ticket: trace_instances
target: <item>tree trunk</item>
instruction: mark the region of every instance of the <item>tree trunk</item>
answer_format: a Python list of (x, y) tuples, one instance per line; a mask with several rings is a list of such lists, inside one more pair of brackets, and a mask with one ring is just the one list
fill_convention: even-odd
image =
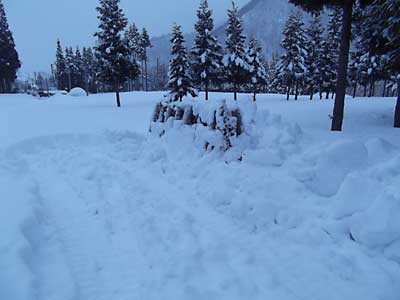
[(298, 86), (299, 86), (298, 82), (296, 82), (295, 91), (295, 101), (299, 100), (298, 99)]
[(234, 100), (237, 101), (237, 97), (238, 99), (237, 94), (238, 89), (236, 83), (234, 86)]
[(205, 86), (205, 100), (208, 101), (209, 99), (209, 92), (208, 83), (206, 83)]
[(120, 85), (118, 80), (117, 79), (115, 89), (116, 93), (116, 97), (117, 107), (121, 107), (120, 98)]
[(373, 79), (372, 78), (370, 84), (369, 97), (373, 97), (374, 95), (374, 87), (375, 83)]
[(396, 106), (395, 113), (394, 127), (396, 128), (400, 128), (400, 78), (398, 79), (397, 90), (397, 102)]
[(314, 87), (310, 87), (310, 99), (312, 102), (313, 99), (313, 95), (314, 97), (313, 93), (314, 95)]
[(291, 90), (290, 84), (287, 88), (287, 101), (289, 101), (290, 97), (290, 88)]
[(342, 131), (343, 118), (344, 114), (344, 109), (346, 89), (347, 81), (347, 71), (349, 56), (350, 42), (351, 34), (352, 16), (354, 0), (348, 0), (344, 1), (343, 10), (343, 18), (342, 33), (340, 51), (339, 59), (338, 76), (334, 109), (333, 114), (332, 124), (331, 131)]
[(329, 96), (330, 92), (328, 90), (326, 93), (326, 100), (329, 100)]
[(356, 96), (357, 88), (357, 82), (355, 82), (353, 92), (353, 100)]
[(0, 79), (0, 94), (1, 94), (5, 93), (4, 82), (4, 80), (2, 79)]
[(366, 97), (367, 93), (367, 86), (365, 83), (364, 88), (364, 92), (363, 97)]
[(3, 79), (4, 87), (4, 93), (9, 93), (9, 84), (7, 80), (5, 79)]
[(257, 89), (257, 85), (254, 85), (254, 86), (253, 90), (254, 88), (253, 97), (253, 101), (256, 102)]
[(148, 90), (148, 73), (147, 60), (144, 61), (145, 67), (145, 89), (147, 93)]
[(145, 89), (144, 74), (144, 61), (141, 61), (141, 84), (142, 86), (141, 87), (143, 91)]
[(72, 88), (72, 81), (71, 74), (72, 73), (68, 72), (68, 92), (70, 92)]
[(372, 96), (375, 97), (376, 83), (374, 79), (373, 83), (373, 87)]
[(386, 95), (386, 90), (387, 80), (385, 79), (383, 84), (383, 88), (382, 97), (385, 97)]

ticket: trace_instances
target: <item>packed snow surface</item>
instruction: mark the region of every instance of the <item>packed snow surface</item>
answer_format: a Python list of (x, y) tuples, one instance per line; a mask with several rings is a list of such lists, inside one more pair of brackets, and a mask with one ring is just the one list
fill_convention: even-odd
[[(260, 95), (257, 104), (251, 103), (249, 95), (241, 95), (238, 105), (243, 112), (245, 133), (236, 140), (232, 149), (224, 154), (214, 151), (206, 154), (197, 142), (210, 133), (199, 127), (190, 128), (181, 124), (171, 124), (162, 137), (148, 132), (155, 104), (162, 99), (163, 93), (122, 93), (122, 109), (115, 108), (113, 93), (91, 96), (80, 103), (61, 95), (43, 101), (26, 95), (0, 95), (0, 299), (25, 300), (120, 300), (131, 299), (166, 300), (213, 299), (218, 300), (269, 299), (292, 300), (400, 300), (400, 131), (391, 128), (395, 99), (349, 99), (346, 108), (345, 132), (333, 133), (328, 130), (333, 103), (328, 100), (287, 102), (281, 95)], [(231, 99), (233, 95), (211, 94), (212, 100)], [(195, 109), (207, 118), (207, 109), (195, 104)]]

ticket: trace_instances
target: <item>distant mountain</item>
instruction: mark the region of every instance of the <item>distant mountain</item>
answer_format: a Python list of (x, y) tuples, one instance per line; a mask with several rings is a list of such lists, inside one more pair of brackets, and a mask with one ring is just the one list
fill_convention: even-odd
[[(291, 11), (296, 9), (293, 5), (289, 4), (287, 0), (252, 0), (240, 10), (240, 15), (243, 17), (245, 34), (249, 36), (253, 35), (260, 41), (263, 47), (266, 57), (270, 58), (273, 53), (281, 53), (280, 42), (282, 38), (282, 31), (285, 23)], [(170, 56), (169, 57), (170, 45), (170, 35), (166, 35), (152, 39), (153, 47), (149, 53), (151, 64), (155, 64), (158, 58), (160, 63), (168, 63)], [(216, 28), (215, 33), (221, 41), (224, 45), (226, 22)], [(192, 47), (195, 36), (193, 32), (185, 36), (187, 46)]]

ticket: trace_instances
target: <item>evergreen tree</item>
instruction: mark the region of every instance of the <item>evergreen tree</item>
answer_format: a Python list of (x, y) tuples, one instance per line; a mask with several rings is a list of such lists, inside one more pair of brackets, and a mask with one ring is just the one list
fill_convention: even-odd
[(386, 97), (387, 95), (387, 86), (390, 81), (391, 75), (392, 75), (392, 71), (390, 67), (390, 60), (388, 56), (389, 55), (384, 54), (380, 56), (380, 60), (379, 73), (379, 77), (383, 82), (382, 97)]
[(362, 46), (363, 16), (363, 12), (360, 6), (356, 5), (354, 8), (353, 16), (352, 33), (352, 49), (350, 53), (350, 57), (348, 69), (348, 81), (353, 91), (353, 98), (356, 98), (357, 90), (359, 85), (363, 85), (362, 74), (363, 65), (362, 62), (363, 51)]
[(168, 68), (165, 64), (161, 64), (157, 63), (156, 67), (155, 65), (154, 86), (154, 90), (159, 91), (164, 89), (167, 84), (168, 80)]
[(342, 12), (340, 7), (334, 6), (331, 10), (328, 24), (324, 51), (328, 52), (329, 60), (326, 62), (330, 70), (326, 73), (327, 75), (325, 84), (327, 88), (327, 93), (331, 92), (333, 97), (336, 89), (337, 79), (337, 74), (339, 59), (339, 54), (338, 49), (340, 48), (341, 36), (340, 37), (342, 22)]
[(271, 93), (280, 93), (282, 84), (280, 83), (279, 70), (278, 71), (279, 63), (279, 59), (277, 55), (273, 54), (271, 60), (269, 64), (268, 73), (268, 92)]
[(17, 77), (17, 72), (21, 65), (19, 58), (18, 53), (16, 49), (14, 40), (13, 35), (9, 28), (9, 26), (4, 7), (2, 0), (0, 0), (0, 93), (5, 93), (11, 91), (12, 85)]
[(400, 46), (400, 8), (399, 10), (400, 0), (375, 0), (373, 6), (374, 12), (376, 12), (375, 17), (376, 30), (375, 35), (382, 36), (377, 42), (384, 40), (385, 42), (378, 43), (376, 46), (377, 50), (380, 54), (386, 54), (388, 58), (388, 65), (393, 74), (394, 81), (397, 80), (397, 102), (395, 110), (394, 123), (394, 128), (400, 128)]
[[(129, 27), (125, 32), (124, 39), (129, 51), (129, 58), (134, 66), (135, 65), (129, 79), (128, 86), (129, 91), (133, 90), (132, 81), (136, 79), (139, 74), (136, 73), (140, 68), (137, 61), (140, 61), (142, 56), (143, 56), (141, 46), (141, 35), (135, 23), (132, 23)], [(135, 88), (139, 89), (137, 83)]]
[(90, 48), (83, 47), (82, 50), (82, 62), (83, 78), (83, 82), (87, 93), (91, 93), (90, 88), (90, 75), (92, 66), (92, 62), (91, 59), (93, 59), (89, 57), (88, 50)]
[(122, 10), (119, 6), (120, 0), (99, 0), (100, 4), (97, 10), (99, 14), (98, 18), (100, 22), (99, 26), (99, 30), (95, 35), (98, 40), (96, 48), (96, 54), (99, 64), (100, 75), (104, 81), (114, 85), (115, 89), (117, 105), (119, 107), (121, 106), (120, 99), (120, 86), (131, 77), (133, 73), (138, 74), (139, 70), (136, 70), (136, 66), (132, 62), (129, 56), (130, 51), (121, 36), (125, 29), (128, 22)]
[(92, 50), (89, 46), (89, 48), (83, 47), (82, 54), (82, 59), (83, 79), (85, 90), (89, 93), (94, 93), (93, 88), (93, 79), (95, 78), (94, 73), (94, 59)]
[(348, 77), (349, 85), (352, 87), (353, 91), (353, 98), (357, 97), (356, 96), (358, 85), (362, 83), (361, 78), (361, 56), (359, 51), (355, 50), (351, 52), (350, 56), (350, 60), (348, 70)]
[(125, 41), (127, 44), (131, 54), (133, 55), (136, 60), (140, 60), (140, 56), (141, 52), (140, 48), (141, 46), (141, 35), (135, 23), (132, 23), (129, 27), (125, 32), (124, 37)]
[(388, 26), (387, 20), (379, 20), (379, 9), (376, 8), (376, 1), (374, 4), (363, 10), (359, 14), (360, 16), (358, 33), (359, 37), (357, 47), (363, 53), (363, 64), (366, 70), (365, 78), (366, 82), (366, 85), (369, 85), (369, 91), (368, 96), (370, 97), (375, 95), (375, 86), (377, 81), (384, 80), (385, 74), (382, 64), (386, 64), (385, 59), (381, 53), (379, 53), (379, 49), (386, 43), (386, 37), (382, 34), (381, 30), (385, 30)]
[(67, 47), (65, 51), (66, 55), (65, 53), (66, 70), (68, 82), (68, 91), (69, 91), (73, 88), (74, 88), (75, 77), (76, 75), (76, 71), (74, 59), (74, 55), (73, 51), (71, 47)]
[(173, 29), (171, 41), (172, 47), (171, 52), (172, 58), (170, 62), (169, 71), (168, 75), (169, 79), (167, 86), (169, 90), (169, 96), (171, 102), (180, 101), (189, 94), (194, 97), (198, 95), (192, 84), (192, 80), (190, 74), (190, 68), (187, 51), (184, 44), (185, 43), (182, 31), (181, 30), (181, 26), (175, 25)]
[(79, 47), (77, 47), (75, 52), (74, 61), (75, 75), (76, 73), (74, 80), (74, 86), (76, 87), (80, 87), (84, 89), (86, 88), (84, 77), (84, 73), (83, 58), (80, 50)]
[(322, 55), (322, 48), (323, 40), (322, 42), (323, 29), (322, 29), (320, 13), (316, 13), (313, 17), (307, 30), (307, 41), (306, 46), (307, 50), (306, 63), (306, 67), (307, 71), (306, 78), (307, 87), (310, 94), (310, 99), (311, 101), (316, 90), (321, 91), (322, 85), (322, 76), (321, 71), (323, 66)]
[(334, 51), (331, 47), (328, 36), (326, 35), (322, 42), (321, 61), (320, 68), (321, 82), (320, 97), (322, 100), (322, 93), (325, 92), (326, 94), (326, 99), (329, 99), (329, 94), (334, 91), (333, 84), (337, 75), (337, 70), (333, 67), (335, 64), (335, 56)]
[(228, 25), (226, 31), (227, 38), (226, 43), (226, 53), (223, 60), (226, 78), (228, 83), (233, 85), (234, 93), (234, 99), (237, 100), (237, 93), (242, 85), (249, 83), (249, 71), (250, 67), (248, 62), (248, 58), (245, 46), (245, 37), (243, 34), (243, 22), (239, 15), (238, 9), (234, 2), (232, 2), (232, 8), (228, 12), (228, 18), (229, 16)]
[(291, 90), (294, 86), (295, 92), (295, 100), (297, 100), (299, 88), (303, 82), (307, 71), (305, 65), (307, 53), (306, 48), (306, 39), (303, 27), (304, 25), (301, 14), (297, 13), (294, 13), (290, 15), (283, 32), (284, 37), (281, 44), (285, 51), (280, 60), (279, 69), (279, 76), (286, 88), (287, 100), (289, 100)]
[(250, 71), (250, 75), (253, 92), (253, 98), (256, 102), (256, 94), (260, 91), (260, 87), (267, 85), (267, 73), (265, 60), (262, 53), (262, 48), (258, 41), (254, 38), (251, 38), (249, 42), (248, 55), (249, 59)]
[(143, 28), (140, 37), (141, 60), (144, 64), (144, 71), (143, 75), (145, 80), (145, 91), (148, 91), (148, 67), (147, 69), (148, 58), (147, 49), (151, 47), (152, 47), (151, 41), (147, 31), (146, 28)]
[(57, 89), (62, 90), (67, 90), (68, 88), (68, 79), (66, 63), (63, 50), (61, 44), (60, 40), (57, 40), (56, 60), (55, 65), (55, 74), (57, 85)]
[(202, 0), (199, 8), (197, 12), (198, 21), (195, 25), (196, 35), (195, 41), (191, 53), (193, 59), (191, 63), (193, 76), (194, 81), (199, 88), (204, 88), (206, 101), (208, 100), (210, 85), (215, 84), (219, 81), (219, 77), (221, 72), (222, 56), (222, 48), (219, 44), (216, 37), (211, 33), (214, 29), (214, 22), (212, 16), (212, 12), (209, 8), (207, 0)]

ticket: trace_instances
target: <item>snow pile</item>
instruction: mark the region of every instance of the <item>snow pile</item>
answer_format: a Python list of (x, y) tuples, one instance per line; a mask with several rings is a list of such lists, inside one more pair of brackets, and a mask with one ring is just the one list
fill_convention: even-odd
[[(150, 130), (155, 138), (161, 138), (163, 142), (160, 144), (175, 145), (179, 144), (179, 148), (186, 147), (194, 147), (194, 151), (199, 153), (216, 151), (219, 152), (230, 151), (234, 148), (235, 155), (229, 154), (233, 157), (240, 158), (240, 152), (237, 148), (241, 146), (254, 125), (255, 120), (256, 106), (253, 101), (249, 99), (237, 102), (224, 100), (225, 99), (209, 101), (194, 99), (187, 99), (183, 102), (165, 103), (161, 103), (157, 105), (150, 128)], [(186, 149), (189, 153), (193, 151)]]
[(254, 164), (266, 166), (281, 166), (287, 158), (301, 150), (302, 131), (298, 124), (288, 122), (283, 120), (280, 115), (272, 114), (268, 110), (263, 110), (258, 113), (253, 124), (250, 128), (249, 133), (251, 137), (250, 147), (248, 147), (244, 153), (244, 160)]
[(339, 141), (325, 148), (319, 147), (305, 154), (302, 159), (302, 162), (294, 173), (297, 179), (302, 182), (313, 192), (322, 196), (332, 196), (336, 194), (347, 175), (351, 172), (361, 169), (366, 166), (368, 159), (368, 150), (362, 142), (354, 141)]
[[(242, 160), (247, 162), (269, 166), (281, 166), (288, 157), (300, 150), (302, 131), (298, 125), (283, 121), (281, 116), (272, 114), (265, 110), (258, 112), (256, 103), (249, 97), (238, 101), (216, 100), (206, 102), (195, 99), (173, 104), (174, 109), (180, 108), (182, 117), (176, 120), (175, 115), (180, 113), (171, 114), (168, 109), (164, 109), (164, 113), (158, 114), (151, 124), (150, 130), (156, 138), (161, 137), (162, 141), (161, 145), (172, 147), (169, 152), (173, 155), (181, 152), (186, 153), (196, 153), (201, 156), (205, 152), (209, 152), (215, 149), (227, 151), (223, 156), (226, 161)], [(224, 121), (220, 110), (232, 112), (225, 117), (228, 122)]]
[(86, 91), (83, 89), (79, 87), (78, 87), (71, 89), (71, 91), (69, 93), (70, 96), (75, 97), (86, 97), (87, 95)]
[[(346, 224), (346, 231), (350, 232), (353, 239), (358, 242), (372, 248), (378, 249), (385, 252), (388, 257), (395, 260), (400, 263), (400, 219), (397, 217), (400, 210), (400, 197), (399, 193), (400, 179), (400, 157), (398, 155), (383, 163), (379, 163), (364, 171), (350, 174), (343, 184), (339, 192), (334, 199), (334, 217), (342, 222)], [(391, 145), (387, 142), (384, 142), (384, 147)]]

